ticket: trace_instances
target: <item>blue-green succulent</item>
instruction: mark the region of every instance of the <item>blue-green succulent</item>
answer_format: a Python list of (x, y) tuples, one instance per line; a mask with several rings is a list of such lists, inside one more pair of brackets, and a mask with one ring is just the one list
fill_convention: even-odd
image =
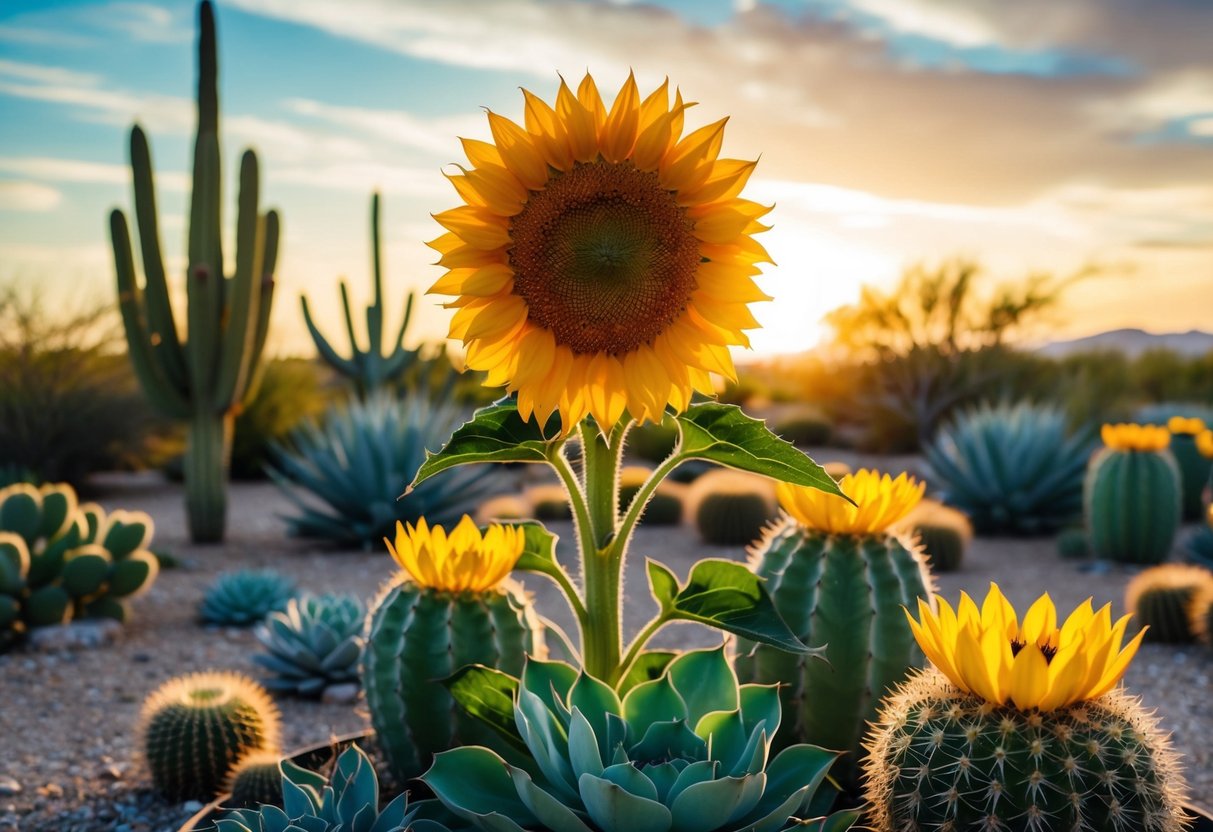
[(216, 832), (451, 832), (436, 816), (442, 816), (442, 807), (432, 800), (409, 802), (407, 793), (403, 793), (379, 810), (379, 782), (373, 765), (365, 753), (353, 744), (338, 757), (330, 780), (286, 761), (281, 762), (283, 798), (282, 808), (267, 805), (256, 809), (235, 810), (216, 822)]
[(220, 574), (207, 590), (200, 607), (200, 616), (205, 623), (232, 626), (250, 626), (265, 619), (270, 613), (285, 610), (288, 603), (296, 593), (294, 583), (286, 577), (270, 569), (258, 570), (244, 570)]
[(794, 824), (810, 830), (846, 830), (857, 820), (858, 812), (840, 812), (825, 818), (819, 808), (833, 795), (819, 789), (838, 753), (807, 745), (790, 746), (768, 763), (769, 744), (781, 721), (777, 686), (739, 685), (722, 648), (688, 652), (672, 660), (658, 678), (637, 682), (621, 696), (613, 688), (563, 663), (529, 660), (519, 680), (481, 667), (465, 668), (448, 682), (453, 695), (464, 706), (496, 727), (534, 762), (526, 768), (513, 766), (488, 749), (464, 746), (440, 753), (422, 779), (452, 813), (482, 832), (520, 832), (540, 829), (552, 832), (775, 832)]
[(358, 681), (360, 661), (365, 641), (362, 635), (366, 616), (366, 607), (356, 596), (327, 594), (319, 596), (306, 595), (289, 601), (285, 611), (271, 613), (255, 631), (256, 637), (266, 649), (265, 653), (255, 655), (252, 660), (271, 674), (262, 681), (272, 691), (292, 692), (302, 696), (319, 696), (327, 685)]

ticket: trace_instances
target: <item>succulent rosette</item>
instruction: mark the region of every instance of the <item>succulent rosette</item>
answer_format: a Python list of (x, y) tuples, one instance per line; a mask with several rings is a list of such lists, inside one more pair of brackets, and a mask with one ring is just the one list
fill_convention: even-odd
[[(461, 747), (437, 755), (431, 769), (422, 778), (452, 813), (481, 831), (508, 832), (539, 829), (563, 832), (775, 832), (794, 822), (807, 829), (838, 830), (848, 829), (859, 816), (854, 811), (813, 818), (814, 798), (838, 754), (810, 745), (793, 745), (768, 762), (769, 743), (780, 723), (780, 704), (776, 686), (739, 685), (722, 648), (688, 652), (671, 661), (658, 678), (634, 683), (621, 697), (609, 686), (563, 663), (529, 661), (519, 680), (481, 668), (468, 668), (449, 683), (456, 699), (498, 728), (529, 753), (534, 766), (514, 767), (484, 747)], [(504, 707), (507, 689), (512, 697), (512, 708)]]

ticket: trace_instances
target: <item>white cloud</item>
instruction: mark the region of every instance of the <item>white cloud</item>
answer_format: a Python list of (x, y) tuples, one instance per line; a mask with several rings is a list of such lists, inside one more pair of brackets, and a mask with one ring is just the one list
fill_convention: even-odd
[(986, 18), (970, 7), (899, 0), (851, 0), (851, 5), (883, 19), (894, 28), (902, 32), (926, 36), (964, 47), (977, 46), (997, 41), (997, 34)]
[(284, 107), (295, 114), (316, 119), (345, 130), (374, 136), (390, 142), (445, 156), (449, 154), (457, 136), (480, 138), (487, 138), (487, 123), (483, 115), (475, 115), (440, 117), (423, 117), (405, 111), (376, 109), (331, 104), (308, 99), (292, 98), (283, 102)]
[(0, 211), (13, 211), (46, 212), (55, 209), (62, 201), (62, 194), (54, 188), (36, 182), (20, 181), (0, 181)]
[[(124, 165), (47, 157), (0, 157), (0, 172), (27, 176), (36, 180), (83, 184), (127, 184), (131, 179), (130, 168)], [(180, 171), (172, 172), (158, 170), (156, 174), (157, 188), (176, 191), (185, 191), (189, 181), (185, 173)]]
[(133, 2), (113, 2), (97, 7), (92, 7), (79, 10), (77, 17), (84, 22), (100, 29), (108, 30), (135, 41), (151, 43), (176, 43), (189, 40), (191, 36), (188, 20), (190, 16), (176, 14), (168, 9), (151, 3)]
[(49, 85), (67, 85), (85, 87), (95, 87), (100, 81), (99, 75), (91, 74), (56, 66), (49, 66), (18, 61), (0, 59), (0, 76)]

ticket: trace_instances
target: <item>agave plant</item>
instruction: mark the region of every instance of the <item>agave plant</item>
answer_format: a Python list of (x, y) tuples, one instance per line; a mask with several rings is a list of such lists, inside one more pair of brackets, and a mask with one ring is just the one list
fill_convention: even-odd
[(204, 596), (199, 609), (201, 619), (206, 623), (230, 626), (250, 626), (264, 619), (271, 613), (284, 610), (292, 597), (296, 594), (295, 585), (290, 579), (271, 569), (255, 570), (244, 569), (219, 575), (211, 585)]
[(458, 407), (433, 401), (423, 394), (410, 394), (402, 399), (385, 390), (362, 401), (354, 400), (330, 410), (323, 421), (307, 421), (274, 449), (275, 461), (268, 472), (300, 512), (286, 519), (292, 535), (326, 539), (338, 545), (356, 544), (368, 549), (393, 533), (397, 521), (416, 522), (423, 514), (431, 524), (457, 520), (465, 513), (471, 513), (493, 486), (493, 473), (485, 468), (464, 468), (435, 477), (404, 493), (430, 450), (437, 450), (463, 421)]
[(355, 595), (308, 595), (290, 600), (285, 611), (270, 614), (254, 633), (267, 652), (253, 656), (253, 661), (273, 675), (263, 680), (269, 690), (293, 692), (301, 696), (319, 696), (328, 685), (358, 681), (359, 665), (365, 641), (362, 634), (366, 615), (365, 605)]
[(400, 794), (380, 811), (378, 779), (373, 765), (365, 753), (355, 745), (351, 745), (336, 760), (331, 780), (284, 760), (281, 764), (283, 797), (283, 808), (265, 805), (257, 809), (237, 809), (215, 823), (216, 832), (449, 832), (448, 827), (434, 817), (442, 814), (442, 808), (433, 800), (409, 803), (407, 792)]
[(978, 532), (1046, 533), (1062, 528), (1082, 514), (1083, 477), (1092, 446), (1092, 434), (1087, 430), (1069, 432), (1063, 412), (1059, 408), (1023, 402), (1016, 404), (983, 405), (963, 413), (942, 429), (927, 449), (927, 458), (945, 501), (968, 514)]
[[(531, 828), (562, 832), (776, 832), (795, 822), (807, 829), (840, 830), (851, 828), (859, 813), (841, 812), (827, 818), (807, 818), (814, 796), (838, 754), (808, 745), (791, 745), (767, 764), (769, 744), (781, 721), (777, 686), (739, 685), (722, 648), (688, 652), (671, 661), (658, 678), (634, 684), (621, 699), (613, 688), (565, 664), (530, 660), (516, 684), (509, 676), (480, 667), (465, 668), (450, 681), (453, 696), (506, 734), (533, 757), (533, 771), (514, 767), (486, 748), (464, 746), (439, 754), (422, 779), (453, 814), (484, 832), (520, 832)], [(502, 704), (502, 689), (513, 686), (512, 710)]]

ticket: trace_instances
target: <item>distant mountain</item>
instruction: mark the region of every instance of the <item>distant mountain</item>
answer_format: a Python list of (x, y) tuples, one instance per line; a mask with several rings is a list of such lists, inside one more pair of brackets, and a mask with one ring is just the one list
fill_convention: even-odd
[(1154, 334), (1138, 329), (1127, 328), (1114, 330), (1072, 340), (1051, 342), (1038, 349), (1040, 353), (1054, 357), (1060, 357), (1081, 352), (1104, 351), (1118, 351), (1134, 358), (1147, 350), (1155, 348), (1166, 348), (1186, 356), (1198, 356), (1213, 351), (1213, 333), (1196, 330), (1179, 333)]

